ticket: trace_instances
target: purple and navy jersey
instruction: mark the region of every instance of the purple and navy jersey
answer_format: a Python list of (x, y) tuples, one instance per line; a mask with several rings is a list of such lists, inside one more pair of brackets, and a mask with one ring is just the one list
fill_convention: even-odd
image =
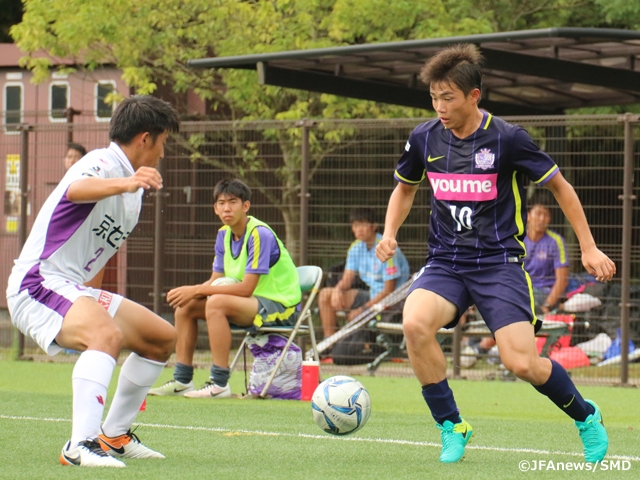
[(431, 187), (431, 212), (428, 260), (435, 257), (450, 261), (455, 266), (466, 267), (522, 261), (525, 254), (524, 239), (527, 215), (524, 186), (526, 176), (540, 186), (544, 184), (560, 171), (554, 161), (537, 147), (527, 132), (521, 128), (483, 111), (483, 118), (478, 130), (465, 139), (459, 139), (437, 119), (418, 125), (411, 134), (396, 168), (395, 177), (399, 182), (417, 186), (427, 177)]
[[(280, 257), (280, 249), (273, 233), (270, 229), (262, 226), (256, 227), (259, 237), (259, 242), (256, 242), (254, 236), (250, 237), (247, 243), (248, 252), (245, 273), (265, 275), (269, 273), (269, 269), (277, 262)], [(237, 240), (233, 240), (233, 235), (229, 235), (230, 240), (230, 245), (225, 244), (226, 229), (219, 229), (215, 245), (215, 255), (212, 267), (213, 271), (225, 274), (224, 264), (225, 250), (229, 247), (233, 257), (237, 259), (244, 242), (244, 236)]]

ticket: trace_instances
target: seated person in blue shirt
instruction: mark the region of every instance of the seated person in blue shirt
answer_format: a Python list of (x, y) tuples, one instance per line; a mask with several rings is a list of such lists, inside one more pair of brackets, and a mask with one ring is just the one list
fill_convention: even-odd
[(550, 210), (541, 199), (535, 199), (528, 212), (527, 225), (527, 234), (524, 240), (527, 254), (524, 261), (525, 270), (529, 273), (532, 282), (537, 314), (545, 314), (554, 309), (565, 292), (569, 279), (569, 262), (564, 238), (548, 228), (551, 218)]
[[(401, 251), (397, 249), (395, 255), (384, 263), (376, 259), (375, 248), (381, 238), (381, 234), (377, 233), (377, 225), (374, 212), (367, 208), (356, 208), (350, 216), (352, 230), (356, 239), (349, 248), (344, 272), (340, 280), (335, 287), (326, 287), (320, 291), (318, 303), (325, 339), (336, 332), (336, 311), (341, 310), (351, 310), (348, 315), (348, 321), (352, 320), (368, 308), (380, 301), (409, 279), (409, 264)], [(351, 288), (357, 274), (370, 289), (364, 290)]]

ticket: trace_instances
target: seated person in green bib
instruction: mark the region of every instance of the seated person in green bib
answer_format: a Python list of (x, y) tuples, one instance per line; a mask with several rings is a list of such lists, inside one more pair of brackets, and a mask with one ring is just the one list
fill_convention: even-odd
[[(167, 300), (175, 310), (175, 326), (178, 338), (176, 346), (176, 366), (173, 379), (165, 384), (150, 391), (150, 395), (176, 396), (181, 395), (190, 398), (227, 398), (231, 396), (228, 380), (230, 375), (229, 360), (231, 341), (231, 324), (246, 328), (270, 325), (293, 325), (298, 318), (301, 295), (297, 270), (288, 252), (273, 230), (265, 223), (247, 214), (250, 207), (251, 190), (238, 179), (220, 181), (214, 188), (214, 210), (224, 225), (219, 231), (216, 240), (212, 276), (201, 285), (184, 286), (169, 290)], [(193, 383), (193, 357), (198, 333), (197, 320), (206, 319), (213, 363), (210, 378), (200, 389), (196, 390)], [(211, 286), (212, 282), (224, 276), (236, 278), (240, 283)]]

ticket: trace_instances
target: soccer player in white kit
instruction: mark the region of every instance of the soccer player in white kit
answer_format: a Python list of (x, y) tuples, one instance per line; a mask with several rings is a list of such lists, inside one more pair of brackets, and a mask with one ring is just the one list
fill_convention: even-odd
[[(176, 334), (173, 326), (144, 307), (119, 295), (85, 285), (100, 284), (104, 267), (130, 234), (138, 221), (144, 189), (162, 189), (162, 179), (156, 168), (164, 153), (164, 146), (170, 132), (179, 131), (178, 114), (167, 102), (148, 96), (134, 96), (124, 100), (116, 109), (110, 123), (110, 147), (92, 151), (70, 169), (44, 204), (9, 278), (6, 294), (13, 324), (51, 356), (66, 348), (81, 351), (72, 374), (73, 400), (72, 434), (60, 455), (60, 464), (91, 467), (125, 467), (118, 458), (165, 458), (160, 454), (143, 445), (130, 429), (150, 387), (154, 384), (175, 347)], [(123, 348), (132, 352), (122, 366), (115, 395), (102, 427), (101, 422), (107, 397), (107, 391), (118, 356)]]

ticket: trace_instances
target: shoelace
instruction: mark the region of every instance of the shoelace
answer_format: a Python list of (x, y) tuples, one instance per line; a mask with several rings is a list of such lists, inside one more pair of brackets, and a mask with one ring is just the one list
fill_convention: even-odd
[(593, 419), (583, 425), (579, 426), (580, 435), (586, 445), (590, 446), (595, 446), (599, 444), (599, 438), (597, 430), (593, 424), (595, 420)]
[(210, 381), (206, 381), (205, 384), (198, 390), (205, 390), (213, 388), (213, 387), (215, 384), (214, 383)]
[(438, 427), (441, 431), (442, 435), (441, 434), (442, 439), (443, 449), (447, 449), (451, 440), (452, 439), (455, 432), (452, 430), (445, 429), (442, 425), (438, 425)]
[(126, 435), (131, 438), (131, 440), (139, 444), (141, 443), (138, 436), (134, 433), (137, 428), (139, 427), (137, 427), (132, 431), (130, 428), (127, 432)]
[(97, 456), (106, 457), (107, 453), (103, 450), (98, 441), (94, 439), (95, 440), (87, 440), (79, 442), (78, 445), (85, 448)]

